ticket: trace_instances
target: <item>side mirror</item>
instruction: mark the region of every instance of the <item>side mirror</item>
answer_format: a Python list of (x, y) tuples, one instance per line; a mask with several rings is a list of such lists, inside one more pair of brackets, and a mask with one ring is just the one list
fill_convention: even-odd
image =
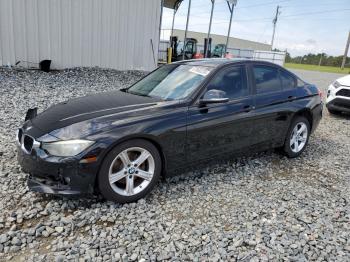
[(218, 103), (225, 103), (229, 101), (229, 98), (225, 97), (227, 93), (221, 90), (211, 89), (210, 91), (209, 89), (199, 101), (199, 105), (202, 106), (207, 104)]

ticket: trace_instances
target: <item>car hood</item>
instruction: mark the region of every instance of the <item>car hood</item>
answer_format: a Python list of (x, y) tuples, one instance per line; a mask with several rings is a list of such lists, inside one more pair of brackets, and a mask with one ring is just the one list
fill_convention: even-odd
[(337, 82), (341, 85), (346, 86), (350, 86), (350, 75), (347, 75), (345, 76), (338, 79), (337, 78)]
[[(114, 92), (109, 92), (86, 96), (70, 100), (53, 106), (44, 111), (31, 120), (31, 124), (38, 129), (42, 131), (41, 135), (49, 133), (59, 138), (66, 139), (68, 134), (63, 135), (62, 128), (69, 126), (73, 126), (76, 129), (86, 128), (87, 124), (89, 126), (93, 125), (96, 130), (100, 127), (101, 128), (111, 122), (123, 118), (144, 115), (151, 109), (158, 108), (169, 102), (154, 98), (135, 95), (119, 91), (112, 91)], [(83, 133), (84, 129), (79, 131)]]

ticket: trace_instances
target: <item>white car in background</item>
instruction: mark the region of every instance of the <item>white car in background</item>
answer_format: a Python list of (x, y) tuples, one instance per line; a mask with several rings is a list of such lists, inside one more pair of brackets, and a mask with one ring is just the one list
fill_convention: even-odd
[(350, 113), (350, 75), (348, 75), (338, 79), (331, 84), (328, 89), (327, 94), (326, 106), (328, 110), (331, 114), (339, 114), (342, 112), (346, 112)]

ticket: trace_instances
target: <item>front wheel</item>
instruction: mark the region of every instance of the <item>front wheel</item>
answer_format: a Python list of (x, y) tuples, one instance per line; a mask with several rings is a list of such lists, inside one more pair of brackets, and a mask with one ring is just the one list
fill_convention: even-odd
[(296, 117), (293, 121), (288, 131), (285, 141), (284, 147), (284, 151), (288, 157), (293, 158), (299, 156), (305, 149), (308, 143), (309, 138), (310, 134), (310, 124), (308, 120), (304, 117), (300, 116), (301, 117)]
[(161, 173), (161, 159), (157, 148), (151, 143), (147, 141), (139, 139), (135, 139), (117, 145), (107, 156), (103, 162), (98, 178), (98, 185), (100, 192), (106, 199), (121, 203), (126, 203), (133, 202), (145, 196), (153, 189), (160, 177)]

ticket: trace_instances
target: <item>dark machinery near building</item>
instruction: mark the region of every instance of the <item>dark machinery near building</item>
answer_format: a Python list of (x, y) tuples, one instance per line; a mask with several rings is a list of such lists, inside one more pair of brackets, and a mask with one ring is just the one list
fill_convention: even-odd
[(172, 62), (177, 61), (183, 60), (184, 56), (184, 60), (200, 58), (198, 54), (197, 53), (197, 45), (198, 41), (196, 39), (192, 38), (186, 38), (185, 45), (184, 45), (183, 41), (179, 41), (177, 36), (174, 36), (170, 37), (170, 45), (172, 49)]
[(208, 58), (212, 57), (212, 51), (211, 53), (212, 45), (212, 38), (205, 38), (204, 41), (204, 57)]
[(216, 44), (212, 53), (212, 57), (224, 57), (225, 53), (225, 44), (217, 44), (217, 46)]

